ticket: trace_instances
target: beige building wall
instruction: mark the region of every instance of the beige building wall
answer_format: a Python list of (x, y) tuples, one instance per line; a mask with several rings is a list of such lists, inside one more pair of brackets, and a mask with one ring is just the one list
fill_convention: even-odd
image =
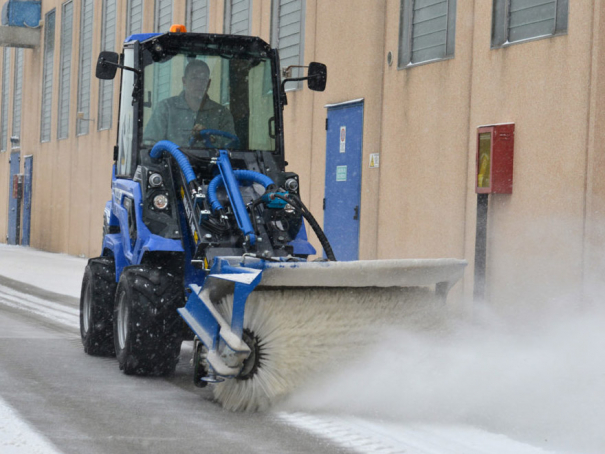
[[(491, 49), (492, 1), (457, 1), (454, 58), (398, 69), (400, 0), (305, 0), (304, 62), (321, 61), (328, 66), (328, 86), (322, 94), (303, 89), (289, 90), (285, 116), (287, 169), (300, 173), (303, 198), (322, 225), (326, 151), (325, 106), (363, 98), (364, 110), (360, 236), (360, 259), (454, 257), (468, 259), (467, 274), (455, 293), (458, 302), (470, 304), (473, 291), (477, 197), (474, 190), (477, 126), (501, 123), (515, 123), (514, 194), (490, 196), (488, 221), (487, 300), (502, 311), (520, 304), (544, 304), (552, 298), (591, 291), (604, 270), (605, 159), (603, 155), (605, 77), (604, 36), (605, 3), (601, 0), (570, 2), (567, 34)], [(31, 245), (36, 248), (92, 257), (100, 252), (103, 207), (110, 194), (110, 169), (116, 133), (118, 90), (115, 86), (113, 128), (98, 132), (94, 122), (88, 135), (75, 138), (78, 41), (80, 1), (74, 0), (74, 35), (69, 139), (56, 141), (61, 1), (44, 1), (43, 13), (57, 7), (55, 51), (52, 141), (39, 143), (43, 42), (38, 49), (25, 51), (25, 68), (22, 155), (34, 154)], [(268, 41), (271, 35), (271, 0), (253, 0), (252, 33)], [(209, 0), (209, 32), (219, 33), (223, 31), (224, 1)], [(117, 47), (124, 39), (126, 0), (118, 0)], [(99, 52), (101, 1), (95, 3), (94, 56)], [(154, 15), (153, 1), (146, 0), (143, 32), (153, 31)], [(173, 23), (185, 23), (185, 2), (174, 2)], [(97, 118), (98, 80), (91, 83), (91, 118)], [(0, 186), (0, 211), (7, 213), (8, 183)], [(8, 181), (8, 152), (0, 154), (0, 168)], [(380, 168), (369, 168), (369, 154), (380, 153)], [(0, 238), (6, 238), (7, 222), (1, 222)]]

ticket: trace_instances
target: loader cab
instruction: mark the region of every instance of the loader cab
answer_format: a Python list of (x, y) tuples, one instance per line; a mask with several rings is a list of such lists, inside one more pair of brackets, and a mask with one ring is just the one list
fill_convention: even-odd
[(216, 157), (219, 149), (227, 149), (234, 153), (271, 153), (279, 167), (283, 168), (283, 149), (281, 95), (279, 87), (277, 53), (259, 38), (186, 33), (133, 35), (125, 45), (122, 60), (118, 65), (126, 70), (122, 72), (120, 114), (116, 166), (117, 175), (132, 177), (140, 160), (140, 154), (147, 152), (160, 140), (169, 140), (177, 144), (192, 160)]

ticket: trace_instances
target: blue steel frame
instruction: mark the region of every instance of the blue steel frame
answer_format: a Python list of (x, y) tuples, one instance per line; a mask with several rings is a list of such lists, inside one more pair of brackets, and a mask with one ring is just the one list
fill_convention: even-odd
[[(146, 252), (159, 251), (184, 252), (180, 240), (168, 239), (152, 234), (144, 223), (142, 217), (142, 196), (140, 184), (131, 180), (115, 178), (115, 167), (112, 177), (112, 200), (106, 203), (105, 214), (108, 225), (119, 225), (120, 233), (106, 234), (103, 239), (103, 255), (112, 255), (115, 261), (116, 271), (116, 280), (118, 280), (125, 266), (140, 264), (143, 256)], [(137, 235), (133, 245), (129, 236), (129, 219), (128, 212), (124, 205), (125, 198), (129, 198), (133, 201)]]

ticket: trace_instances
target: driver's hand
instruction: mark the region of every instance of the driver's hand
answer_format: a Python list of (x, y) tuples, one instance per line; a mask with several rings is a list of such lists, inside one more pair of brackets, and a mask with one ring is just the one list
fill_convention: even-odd
[[(204, 125), (200, 124), (195, 124), (193, 127), (192, 131), (192, 135), (198, 138), (198, 141), (202, 137), (199, 135), (200, 131), (207, 129)], [(217, 140), (217, 137), (213, 135), (209, 135), (207, 139), (212, 145), (216, 144)]]

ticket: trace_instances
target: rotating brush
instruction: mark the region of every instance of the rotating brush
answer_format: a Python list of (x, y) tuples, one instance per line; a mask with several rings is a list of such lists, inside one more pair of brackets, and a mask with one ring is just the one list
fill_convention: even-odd
[[(436, 305), (426, 288), (394, 288), (359, 288), (354, 290), (341, 288), (330, 288), (259, 290), (252, 293), (247, 300), (244, 322), (245, 332), (258, 342), (255, 347), (256, 367), (246, 378), (233, 378), (213, 386), (214, 397), (224, 408), (235, 411), (264, 411), (304, 383), (309, 381), (325, 367), (336, 367), (351, 358), (362, 349), (371, 347), (372, 343), (378, 340), (381, 330), (390, 326), (430, 319), (425, 313)], [(232, 297), (226, 297), (216, 306), (226, 320), (231, 321)]]

